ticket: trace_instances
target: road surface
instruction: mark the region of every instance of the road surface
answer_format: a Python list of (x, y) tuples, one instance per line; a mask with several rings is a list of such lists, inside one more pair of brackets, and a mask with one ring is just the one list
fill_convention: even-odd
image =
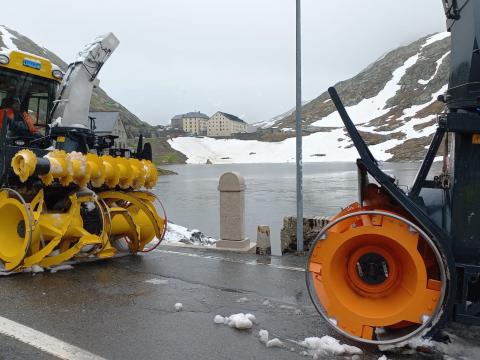
[[(56, 359), (59, 353), (70, 359), (74, 353), (77, 358), (136, 359), (297, 359), (305, 358), (300, 354), (304, 349), (294, 342), (312, 336), (334, 335), (313, 307), (306, 291), (303, 268), (304, 258), (291, 255), (278, 259), (214, 251), (185, 249), (163, 246), (155, 252), (75, 266), (74, 269), (55, 273), (21, 274), (0, 278), (0, 359)], [(253, 329), (240, 331), (224, 325), (213, 324), (215, 314), (227, 316), (238, 312), (253, 313), (258, 320)], [(285, 343), (287, 348), (266, 348), (257, 337), (259, 329), (265, 329)], [(364, 349), (367, 359), (376, 359), (382, 354), (373, 347)], [(8, 323), (3, 327), (18, 335), (19, 341), (2, 331), (2, 319)], [(173, 306), (181, 302), (184, 308), (178, 313)]]

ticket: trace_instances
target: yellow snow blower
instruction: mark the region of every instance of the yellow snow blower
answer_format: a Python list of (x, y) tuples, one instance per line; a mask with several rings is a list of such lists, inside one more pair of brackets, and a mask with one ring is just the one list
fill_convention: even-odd
[[(330, 96), (359, 155), (357, 162), (359, 190), (359, 201), (346, 207), (321, 232), (311, 247), (306, 267), (307, 287), (314, 304), (329, 325), (341, 334), (361, 342), (379, 344), (398, 344), (420, 335), (433, 334), (448, 320), (480, 325), (480, 228), (478, 219), (480, 212), (480, 0), (443, 0), (448, 29), (451, 33), (451, 65), (448, 91), (438, 99), (446, 104), (446, 110), (438, 116), (438, 127), (412, 186), (407, 192), (398, 185), (396, 180), (382, 171), (349, 116), (335, 88), (328, 89)], [(444, 158), (441, 172), (432, 171), (432, 165), (437, 155)]]
[(112, 257), (118, 254), (146, 251), (153, 240), (161, 241), (166, 230), (166, 218), (157, 213), (155, 195), (147, 191), (156, 185), (158, 174), (152, 160), (151, 146), (140, 137), (136, 151), (116, 147), (114, 135), (99, 136), (95, 132), (95, 118), (89, 118), (89, 108), (93, 87), (98, 84), (97, 75), (101, 67), (118, 45), (118, 41), (112, 33), (98, 38), (84, 49), (70, 66), (65, 74), (47, 59), (17, 50), (0, 51), (0, 171), (1, 177), (0, 200), (0, 269), (4, 272), (20, 272), (35, 265), (50, 268), (68, 262), (79, 262)]

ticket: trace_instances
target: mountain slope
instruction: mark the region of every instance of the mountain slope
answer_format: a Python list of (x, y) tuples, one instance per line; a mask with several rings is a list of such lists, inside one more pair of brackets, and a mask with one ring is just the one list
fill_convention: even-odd
[[(140, 119), (119, 103), (112, 99), (105, 91), (100, 88), (96, 88), (93, 92), (90, 107), (92, 111), (118, 111), (127, 131), (127, 135), (130, 137), (138, 136), (140, 134), (147, 136), (151, 136), (155, 134), (155, 128)], [(0, 48), (18, 49), (24, 51), (40, 56), (45, 57), (60, 67), (64, 72), (67, 68), (68, 64), (51, 51), (38, 45), (33, 41), (27, 37), (15, 31), (4, 26), (0, 26)], [(83, 44), (78, 44), (80, 49)], [(86, 43), (89, 39), (85, 39)]]
[[(349, 114), (368, 143), (378, 144), (393, 139), (403, 140), (399, 144), (387, 150), (391, 160), (416, 160), (421, 159), (435, 129), (435, 115), (443, 111), (444, 105), (436, 100), (437, 96), (446, 91), (448, 79), (450, 58), (450, 38), (448, 33), (441, 33), (424, 37), (406, 46), (401, 47), (388, 53), (351, 79), (339, 82), (335, 86), (346, 107)], [(302, 112), (305, 125), (321, 128), (341, 128), (343, 124), (326, 91), (303, 107)], [(270, 125), (279, 128), (294, 128), (294, 114), (290, 114)]]
[[(369, 66), (353, 78), (340, 82), (335, 85), (350, 115), (377, 160), (421, 160), (424, 155), (436, 128), (436, 114), (443, 111), (444, 105), (436, 100), (438, 95), (446, 91), (448, 80), (450, 56), (450, 40), (448, 32), (424, 37), (406, 46), (393, 50)], [(176, 138), (169, 141), (171, 147), (186, 154), (189, 163), (203, 163), (208, 160), (214, 163), (244, 162), (248, 163), (275, 162), (295, 162), (295, 139), (291, 138), (275, 143), (252, 141), (181, 138)], [(302, 111), (305, 127), (316, 133), (303, 137), (303, 160), (307, 162), (330, 161), (354, 161), (358, 155), (327, 92), (323, 92), (320, 96), (304, 105)], [(293, 136), (295, 125), (295, 113), (289, 113), (258, 124), (263, 128), (268, 127), (282, 129)]]

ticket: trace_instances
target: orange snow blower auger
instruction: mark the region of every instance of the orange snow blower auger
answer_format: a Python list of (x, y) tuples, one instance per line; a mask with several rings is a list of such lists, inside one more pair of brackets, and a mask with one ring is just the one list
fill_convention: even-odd
[[(47, 59), (16, 50), (0, 52), (0, 93), (2, 97), (0, 143), (0, 172), (1, 176), (0, 201), (0, 273), (22, 272), (35, 266), (50, 268), (66, 263), (77, 263), (150, 250), (153, 240), (162, 241), (167, 225), (165, 214), (159, 215), (155, 206), (156, 196), (147, 190), (152, 188), (157, 184), (158, 172), (152, 161), (151, 144), (143, 144), (143, 136), (139, 137), (136, 151), (117, 146), (117, 135), (100, 135), (96, 133), (96, 119), (89, 117), (90, 100), (98, 71), (119, 43), (113, 34), (106, 34), (86, 46), (64, 74)], [(23, 124), (26, 114), (34, 117), (35, 133)]]
[(340, 213), (322, 230), (319, 240), (313, 245), (308, 261), (307, 284), (314, 303), (323, 316), (344, 335), (360, 339), (364, 342), (388, 342), (391, 337), (397, 342), (421, 332), (440, 309), (445, 294), (446, 276), (441, 255), (429, 236), (414, 223), (403, 216), (402, 212), (387, 210), (381, 207), (361, 206), (356, 202)]
[[(357, 162), (359, 190), (359, 202), (346, 207), (321, 232), (311, 246), (306, 267), (307, 287), (314, 304), (326, 321), (338, 332), (357, 341), (376, 344), (399, 344), (416, 336), (433, 335), (448, 321), (480, 325), (480, 197), (480, 50), (480, 0), (444, 0), (443, 4), (452, 41), (451, 48), (450, 75), (448, 91), (437, 99), (447, 104), (445, 111), (438, 115), (438, 126), (414, 182), (408, 192), (401, 188), (392, 177), (382, 171), (349, 116), (335, 88), (328, 89), (330, 96), (359, 155)], [(443, 157), (443, 168), (435, 174), (431, 166), (437, 156)]]

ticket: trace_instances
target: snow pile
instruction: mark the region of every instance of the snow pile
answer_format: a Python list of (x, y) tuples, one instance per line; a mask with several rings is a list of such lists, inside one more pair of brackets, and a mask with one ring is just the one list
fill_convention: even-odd
[(250, 329), (253, 327), (253, 323), (255, 323), (256, 319), (254, 315), (249, 313), (246, 314), (242, 313), (234, 314), (227, 317), (224, 317), (220, 315), (216, 315), (214, 319), (214, 323), (219, 324), (224, 324), (230, 327), (235, 328), (241, 330)]
[(363, 354), (362, 350), (356, 347), (345, 344), (341, 344), (339, 340), (329, 336), (323, 336), (322, 338), (314, 337), (305, 338), (304, 341), (300, 342), (300, 345), (308, 349), (306, 353), (316, 359), (319, 357), (326, 356), (344, 356), (361, 355)]
[(211, 246), (215, 244), (216, 240), (210, 237), (206, 236), (198, 230), (191, 230), (187, 228), (169, 222), (167, 226), (167, 230), (164, 238), (162, 242), (169, 243), (178, 243), (178, 242), (186, 244), (207, 246)]

